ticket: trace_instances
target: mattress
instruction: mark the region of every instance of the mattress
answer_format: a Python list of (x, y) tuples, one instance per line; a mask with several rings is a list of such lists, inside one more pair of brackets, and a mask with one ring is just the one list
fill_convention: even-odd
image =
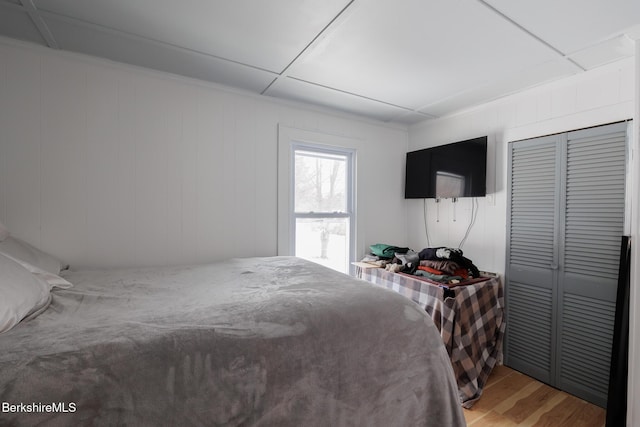
[(65, 276), (75, 287), (55, 290), (50, 307), (40, 315), (0, 335), (0, 425), (22, 425), (249, 426), (425, 426), (465, 426), (450, 359), (435, 324), (418, 305), (396, 293), (294, 257), (236, 259), (207, 265), (141, 269), (67, 272)]

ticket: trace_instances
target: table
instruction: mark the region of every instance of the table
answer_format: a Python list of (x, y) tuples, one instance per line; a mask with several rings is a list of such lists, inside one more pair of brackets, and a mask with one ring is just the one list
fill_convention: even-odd
[(460, 285), (450, 288), (423, 278), (402, 273), (393, 273), (380, 268), (367, 268), (361, 270), (361, 278), (378, 285), (395, 291), (413, 300), (426, 310), (440, 332), (447, 350), (451, 359), (458, 386), (460, 399), (463, 407), (470, 408), (480, 397), (484, 386), (495, 364), (502, 359), (502, 342), (506, 325), (505, 322), (503, 286), (499, 277), (489, 277), (486, 281), (465, 285)]

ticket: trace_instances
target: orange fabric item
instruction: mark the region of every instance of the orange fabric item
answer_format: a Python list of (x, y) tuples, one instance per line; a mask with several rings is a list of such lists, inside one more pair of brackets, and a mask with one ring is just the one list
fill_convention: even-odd
[(460, 268), (456, 270), (455, 269), (454, 274), (455, 276), (459, 276), (463, 278), (464, 279), (468, 279), (469, 273), (468, 275), (468, 270), (464, 268)]
[(432, 274), (440, 275), (444, 275), (446, 274), (441, 271), (427, 266), (418, 266), (418, 269), (428, 272)]

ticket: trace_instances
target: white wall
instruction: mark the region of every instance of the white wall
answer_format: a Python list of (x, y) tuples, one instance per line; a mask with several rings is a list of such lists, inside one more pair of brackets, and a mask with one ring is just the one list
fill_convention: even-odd
[[(511, 141), (598, 125), (632, 118), (634, 113), (634, 73), (633, 58), (598, 68), (598, 69), (521, 92), (455, 115), (418, 124), (409, 129), (409, 149), (412, 150), (487, 135), (489, 140), (487, 168), (488, 197), (478, 199), (479, 209), (476, 222), (463, 248), (464, 254), (482, 270), (505, 273), (507, 145)], [(455, 206), (450, 200), (441, 201), (438, 206), (433, 200), (427, 201), (427, 217), (432, 246), (446, 246), (457, 247), (465, 234), (471, 215), (471, 199), (460, 199)], [(422, 201), (408, 201), (409, 246), (417, 248), (426, 247)]]
[(406, 235), (402, 161), (408, 140), (407, 129), (294, 104), (285, 103), (210, 84), (69, 53), (50, 50), (7, 39), (0, 39), (0, 219), (11, 232), (79, 267), (106, 267), (198, 263), (238, 256), (268, 256), (277, 254), (277, 124), (359, 139), (364, 147), (357, 152), (359, 191), (359, 257), (368, 245), (381, 241), (405, 245)]

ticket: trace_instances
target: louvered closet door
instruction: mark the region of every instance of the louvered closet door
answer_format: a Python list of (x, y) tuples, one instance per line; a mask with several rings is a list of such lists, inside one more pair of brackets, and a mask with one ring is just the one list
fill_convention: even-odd
[(554, 368), (555, 341), (554, 326), (556, 322), (555, 298), (554, 294), (557, 287), (557, 275), (559, 228), (558, 224), (560, 191), (561, 136), (554, 136), (510, 143), (509, 170), (509, 200), (508, 209), (509, 229), (507, 245), (507, 333), (505, 339), (505, 363), (510, 366), (544, 382), (551, 383), (555, 375)]
[(619, 262), (620, 240), (624, 230), (626, 143), (626, 122), (568, 133), (567, 141), (566, 182), (563, 224), (564, 246), (561, 250), (558, 301), (560, 307), (557, 362), (559, 367), (556, 386), (602, 406), (606, 406)]
[(627, 123), (619, 123), (562, 134), (510, 143), (508, 226), (506, 284), (507, 329), (505, 337), (505, 364), (603, 407), (606, 403), (614, 321), (621, 237), (624, 233)]

